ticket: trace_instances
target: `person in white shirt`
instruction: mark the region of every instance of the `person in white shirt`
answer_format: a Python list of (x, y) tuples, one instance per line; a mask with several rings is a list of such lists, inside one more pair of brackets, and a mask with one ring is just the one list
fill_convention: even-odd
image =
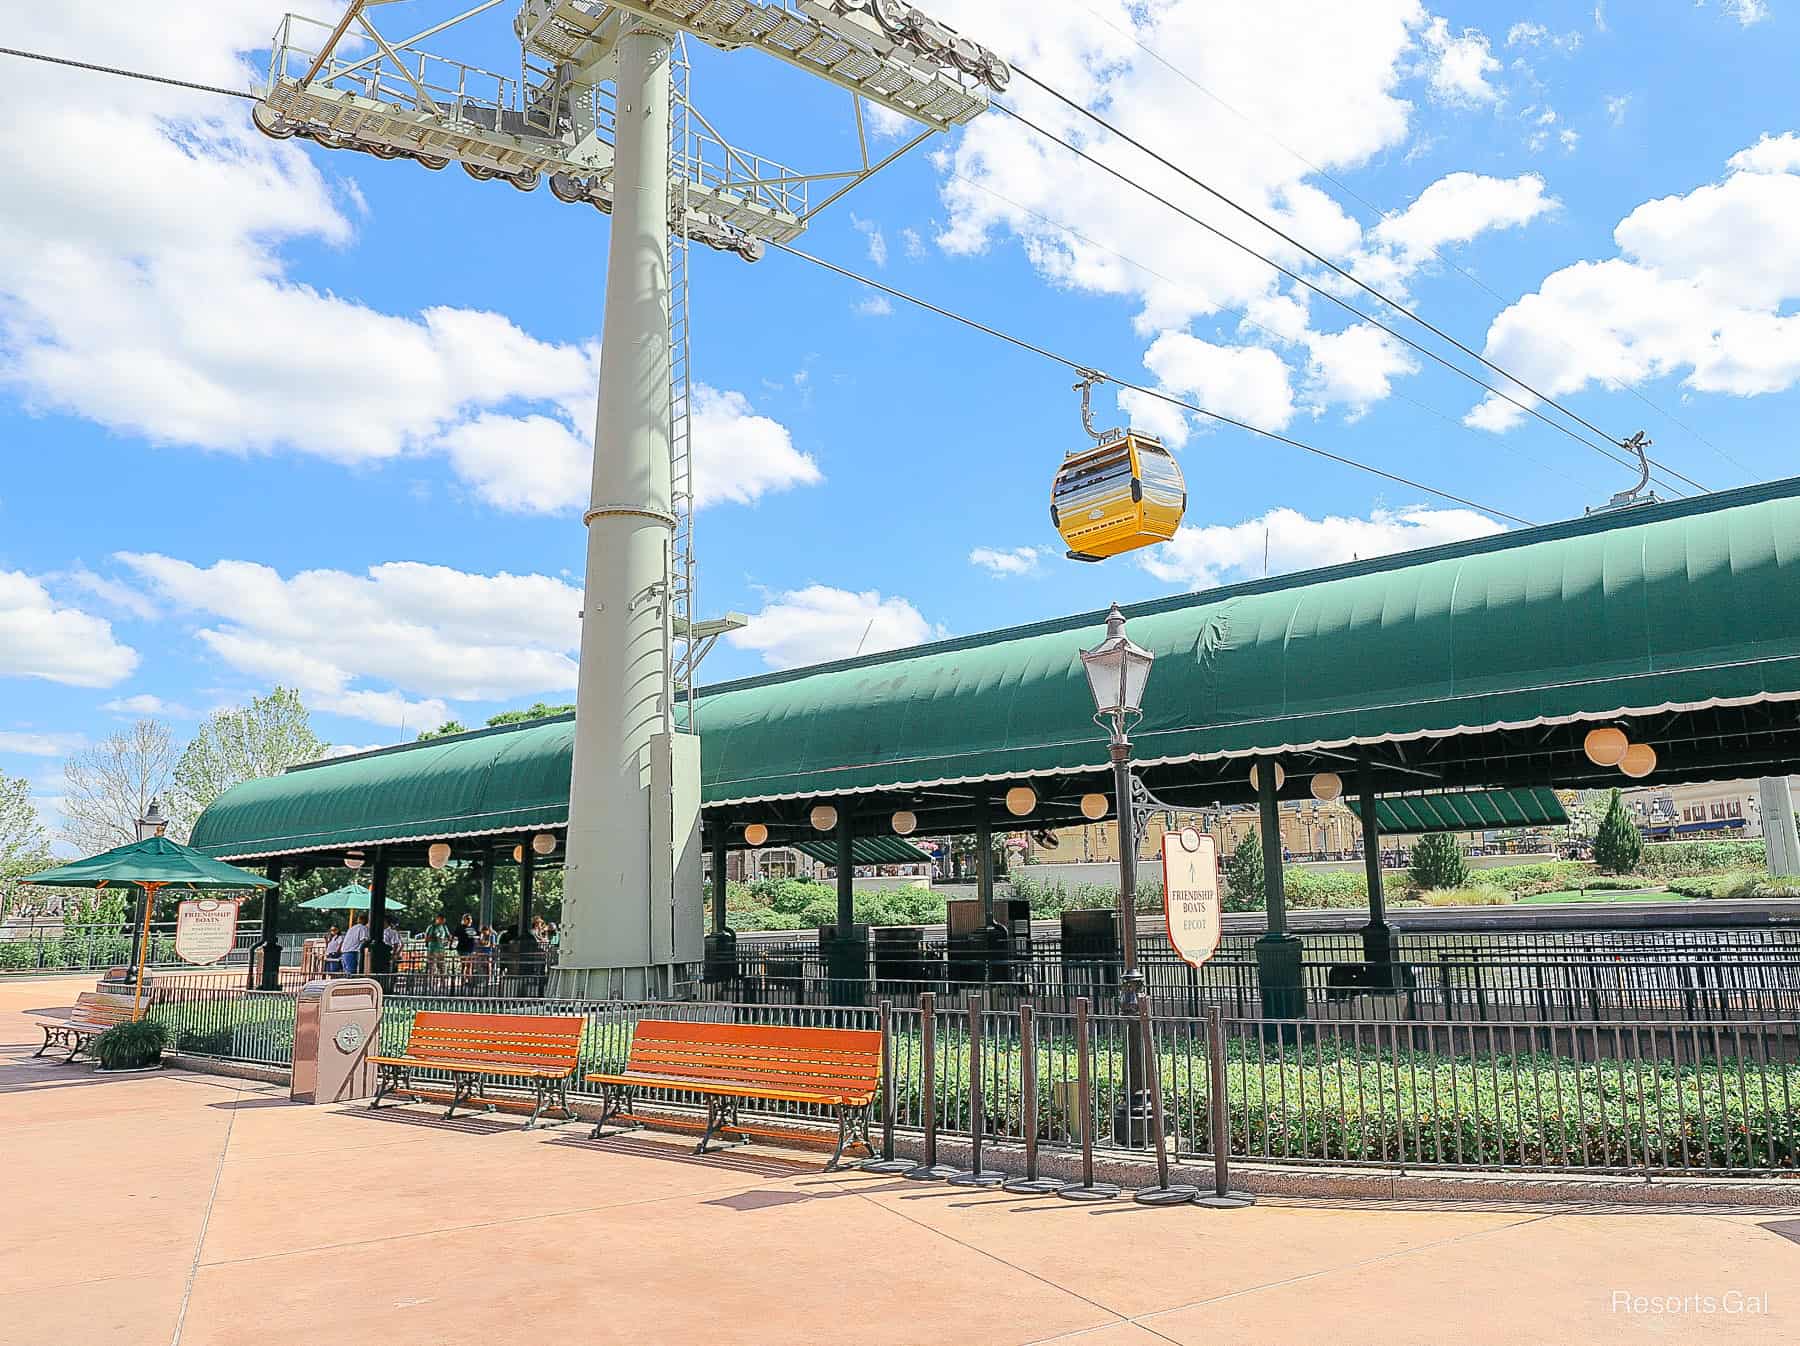
[(365, 918), (359, 918), (348, 929), (343, 936), (340, 953), (344, 974), (355, 975), (361, 968), (362, 951), (369, 939), (369, 931)]
[(342, 934), (334, 924), (329, 927), (325, 953), (324, 971), (328, 974), (337, 974), (342, 972), (341, 954)]

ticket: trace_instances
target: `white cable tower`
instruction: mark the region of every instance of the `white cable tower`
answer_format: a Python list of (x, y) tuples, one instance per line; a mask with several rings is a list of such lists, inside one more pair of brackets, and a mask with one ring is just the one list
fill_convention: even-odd
[[(270, 77), (252, 116), (263, 132), (443, 169), (454, 159), (470, 176), (530, 191), (546, 180), (557, 199), (611, 214), (591, 504), (586, 513), (587, 567), (557, 995), (640, 998), (674, 995), (702, 951), (699, 744), (677, 691), (691, 692), (698, 661), (734, 620), (696, 621), (694, 610), (689, 244), (694, 241), (756, 261), (768, 241), (791, 242), (819, 211), (929, 137), (976, 118), (1012, 74), (997, 56), (900, 0), (522, 0), (511, 25), (521, 50), (515, 78), (419, 47), (458, 27), (466, 50), (481, 17), (503, 0), (480, 0), (391, 42), (368, 17), (373, 0), (352, 0), (335, 24), (288, 15), (276, 35)], [(736, 147), (691, 105), (685, 38), (728, 52), (752, 48), (848, 92), (859, 159), (849, 166), (802, 172)], [(920, 128), (888, 154), (871, 157), (862, 100), (904, 115)], [(384, 0), (384, 8), (446, 11), (431, 0)]]

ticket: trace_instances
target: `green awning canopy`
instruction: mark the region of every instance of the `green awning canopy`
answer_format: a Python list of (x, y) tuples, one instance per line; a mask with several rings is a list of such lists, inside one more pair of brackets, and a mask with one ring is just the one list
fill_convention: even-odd
[[(929, 853), (897, 836), (887, 835), (871, 835), (855, 837), (852, 843), (852, 859), (855, 866), (929, 863), (932, 858)], [(832, 865), (837, 864), (837, 847), (834, 839), (820, 839), (793, 843), (793, 848), (822, 863)]]
[[(1665, 750), (1657, 779), (1687, 772), (1781, 774), (1799, 754), (1790, 715), (1772, 716), (1768, 705), (1800, 698), (1800, 478), (1667, 503), (1622, 509), (1483, 539), (1139, 604), (1127, 610), (1132, 638), (1156, 655), (1132, 752), (1151, 787), (1179, 803), (1248, 798), (1246, 757), (1263, 752), (1287, 756), (1290, 796), (1305, 794), (1312, 771), (1354, 773), (1357, 750), (1369, 748), (1379, 789), (1609, 783), (1618, 773), (1588, 766), (1578, 748), (1584, 725), (1620, 717), (1689, 717), (1680, 754)], [(806, 800), (869, 794), (864, 831), (891, 808), (969, 807), (1029, 780), (1046, 803), (1031, 822), (1070, 817), (1083, 790), (1106, 789), (1108, 765), (1078, 655), (1101, 638), (1103, 614), (1093, 613), (717, 685), (698, 693), (703, 799), (710, 819), (803, 826)], [(246, 858), (518, 833), (566, 825), (574, 719), (566, 716), (320, 762), (228, 790), (197, 821), (192, 844), (218, 856)]]
[(94, 888), (132, 884), (140, 886), (167, 886), (188, 889), (234, 890), (274, 886), (269, 879), (222, 862), (198, 850), (161, 836), (128, 844), (26, 877), (22, 882), (43, 886)]
[[(1468, 832), (1507, 828), (1568, 824), (1568, 815), (1553, 789), (1539, 788), (1377, 797), (1376, 822), (1382, 834), (1421, 834), (1437, 832)], [(1362, 812), (1360, 799), (1346, 798), (1347, 805), (1360, 819)]]

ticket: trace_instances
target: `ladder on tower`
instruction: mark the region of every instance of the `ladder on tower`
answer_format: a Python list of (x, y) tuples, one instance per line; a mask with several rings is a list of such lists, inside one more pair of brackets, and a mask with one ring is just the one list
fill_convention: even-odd
[[(689, 240), (684, 227), (670, 232), (670, 363), (669, 438), (674, 529), (671, 558), (670, 605), (674, 643), (672, 653), (671, 692), (678, 697), (690, 691), (702, 646), (693, 636), (694, 588), (694, 512), (691, 428), (691, 329), (689, 303)], [(689, 211), (691, 111), (689, 100), (689, 67), (685, 34), (677, 43), (670, 62), (671, 94), (671, 218), (678, 223), (687, 220)]]

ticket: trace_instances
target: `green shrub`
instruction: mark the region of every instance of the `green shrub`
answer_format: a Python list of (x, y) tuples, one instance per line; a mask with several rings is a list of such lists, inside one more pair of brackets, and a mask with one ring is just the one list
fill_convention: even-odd
[(1429, 889), (1418, 893), (1418, 900), (1428, 907), (1476, 906), (1494, 906), (1508, 904), (1513, 898), (1507, 893), (1496, 888), (1464, 886), (1466, 887)]
[(1413, 848), (1410, 875), (1412, 886), (1419, 890), (1464, 888), (1468, 881), (1468, 870), (1458, 842), (1449, 833), (1432, 833), (1421, 837)]
[(92, 1051), (102, 1068), (113, 1070), (138, 1069), (158, 1064), (169, 1034), (165, 1024), (154, 1018), (147, 1018), (134, 1022), (120, 1023), (99, 1034), (95, 1039)]
[(1690, 877), (1736, 870), (1759, 870), (1766, 867), (1766, 853), (1764, 841), (1655, 842), (1646, 846), (1636, 866), (1636, 873), (1657, 878)]
[(1635, 869), (1643, 850), (1643, 838), (1624, 807), (1619, 789), (1614, 788), (1611, 793), (1607, 808), (1596, 832), (1593, 849), (1596, 863), (1603, 870), (1617, 876)]
[(1761, 870), (1736, 870), (1719, 874), (1703, 875), (1669, 880), (1667, 886), (1670, 891), (1687, 897), (1708, 899), (1721, 898), (1737, 899), (1800, 896), (1800, 881), (1793, 878), (1774, 878)]
[(1474, 872), (1478, 874), (1480, 886), (1498, 888), (1516, 897), (1579, 888), (1594, 875), (1594, 868), (1590, 863), (1575, 861), (1554, 861), (1534, 864), (1485, 868)]
[(1284, 890), (1290, 909), (1309, 909), (1359, 908), (1367, 905), (1367, 880), (1364, 874), (1345, 871), (1310, 870), (1290, 867), (1284, 870)]
[(1259, 831), (1251, 830), (1239, 842), (1225, 866), (1223, 908), (1227, 911), (1247, 911), (1264, 909), (1265, 903), (1264, 859)]

